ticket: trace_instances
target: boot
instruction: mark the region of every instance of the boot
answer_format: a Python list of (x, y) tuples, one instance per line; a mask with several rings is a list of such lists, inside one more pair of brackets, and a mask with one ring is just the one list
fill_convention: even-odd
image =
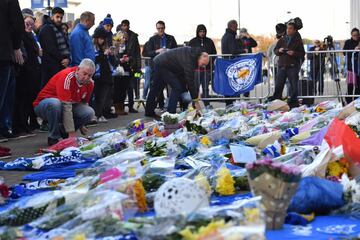
[(124, 111), (124, 104), (120, 103), (116, 104), (114, 104), (115, 109), (115, 113), (118, 115), (128, 115), (128, 113)]

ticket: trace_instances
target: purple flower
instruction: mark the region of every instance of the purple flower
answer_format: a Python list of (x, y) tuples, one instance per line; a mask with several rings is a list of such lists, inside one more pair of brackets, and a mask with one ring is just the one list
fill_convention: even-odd
[(254, 168), (254, 163), (248, 163), (246, 166), (246, 168), (250, 170)]
[(282, 163), (280, 162), (273, 162), (271, 165), (272, 168), (279, 169), (282, 167)]
[(292, 174), (292, 168), (291, 167), (286, 165), (282, 165), (281, 167), (281, 171), (284, 173), (289, 175)]

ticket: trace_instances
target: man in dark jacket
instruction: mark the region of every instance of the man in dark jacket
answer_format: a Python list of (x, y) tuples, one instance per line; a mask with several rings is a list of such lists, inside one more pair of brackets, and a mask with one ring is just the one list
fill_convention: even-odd
[(51, 77), (61, 70), (65, 68), (69, 65), (70, 61), (70, 50), (68, 44), (64, 35), (62, 32), (61, 25), (64, 14), (64, 10), (56, 6), (52, 11), (52, 17), (44, 16), (45, 20), (44, 24), (41, 29), (39, 35), (39, 40), (43, 50), (42, 65), (42, 86), (45, 86)]
[[(143, 56), (145, 57), (149, 57), (152, 59), (154, 58), (158, 55), (170, 49), (178, 48), (177, 47), (177, 43), (174, 37), (171, 35), (165, 33), (165, 22), (159, 20), (156, 24), (157, 34), (156, 34), (149, 39), (146, 48), (144, 48), (143, 52)], [(165, 102), (164, 104), (165, 99), (163, 93), (164, 92), (160, 90), (158, 100), (159, 106), (161, 109), (164, 108)], [(153, 73), (151, 73), (150, 85), (152, 84), (153, 80)]]
[[(237, 55), (247, 52), (242, 48), (241, 40), (240, 42), (236, 37), (238, 26), (236, 20), (232, 20), (228, 22), (226, 31), (221, 40), (221, 44), (222, 54), (226, 54)], [(233, 103), (233, 100), (225, 100), (225, 102), (227, 106)], [(245, 97), (249, 97), (249, 93), (245, 93)], [(228, 57), (231, 58), (233, 57)]]
[[(9, 127), (7, 124), (7, 120), (11, 118), (12, 110), (13, 98), (15, 83), (14, 75), (12, 69), (12, 60), (21, 65), (24, 62), (20, 48), (21, 44), (21, 40), (24, 33), (24, 24), (19, 4), (17, 0), (0, 0), (0, 31), (2, 34), (0, 38), (0, 140), (5, 140), (4, 137), (8, 137), (9, 133)], [(11, 156), (11, 155), (8, 149), (0, 148), (0, 158), (5, 158)]]
[(310, 60), (310, 79), (313, 81), (314, 85), (314, 90), (315, 96), (319, 92), (319, 95), (323, 95), (324, 89), (324, 82), (325, 62), (325, 53), (316, 53), (317, 51), (326, 50), (325, 48), (322, 48), (320, 40), (315, 40), (314, 42), (314, 46), (312, 46), (309, 50), (309, 51), (314, 53), (308, 53), (307, 55), (307, 59)]
[[(203, 53), (204, 52), (205, 52), (212, 55), (216, 55), (217, 52), (215, 46), (214, 42), (209, 38), (205, 35), (207, 35), (207, 30), (205, 26), (206, 25), (201, 24), (197, 26), (196, 35), (196, 37), (190, 40), (189, 45), (191, 47), (199, 47)], [(195, 78), (201, 83), (202, 89), (202, 93), (201, 97), (204, 98), (208, 98), (209, 96), (209, 84), (211, 77), (212, 71), (211, 73), (210, 64), (203, 68), (198, 68), (196, 72), (195, 73)], [(205, 106), (209, 106), (209, 101), (204, 101)], [(212, 57), (212, 60), (215, 60), (215, 57)]]
[(252, 53), (252, 48), (253, 48), (257, 47), (257, 43), (248, 33), (246, 28), (242, 28), (241, 30), (240, 28), (240, 38), (241, 44), (246, 53)]
[(221, 40), (221, 46), (222, 54), (227, 54), (236, 55), (240, 54), (245, 53), (241, 45), (241, 42), (237, 41), (236, 37), (236, 33), (238, 26), (236, 20), (232, 20), (228, 22), (226, 31)]
[(285, 36), (278, 40), (277, 44), (274, 50), (275, 54), (279, 56), (278, 67), (278, 74), (276, 78), (274, 96), (270, 99), (281, 99), (286, 79), (288, 79), (290, 84), (290, 97), (288, 103), (291, 108), (298, 106), (298, 88), (299, 74), (300, 68), (304, 59), (305, 52), (302, 40), (300, 35), (297, 31), (295, 24), (291, 23), (287, 23), (287, 33)]
[[(353, 55), (352, 52), (344, 53), (345, 57), (346, 56), (347, 69), (348, 73), (347, 79), (348, 77), (348, 95), (360, 95), (360, 88), (359, 73), (356, 74), (356, 67), (358, 64), (358, 54), (355, 54), (353, 59), (352, 58)], [(347, 40), (345, 42), (343, 50), (359, 50), (360, 48), (360, 36), (359, 29), (355, 28), (353, 28), (351, 32), (351, 38)], [(346, 101), (349, 104), (355, 99), (347, 96)], [(353, 60), (354, 60), (355, 69), (353, 69)], [(355, 70), (355, 73), (352, 72)]]
[[(132, 70), (133, 74), (140, 72), (141, 70), (141, 56), (140, 47), (138, 39), (138, 34), (130, 30), (130, 24), (129, 20), (124, 19), (121, 23), (121, 30), (127, 33), (128, 35), (128, 40), (126, 43), (126, 47)], [(138, 111), (134, 109), (134, 89), (135, 91), (135, 95), (139, 100), (139, 79), (133, 75), (131, 78), (129, 86), (127, 91), (128, 97), (129, 102), (128, 103), (129, 112), (132, 113), (138, 113)]]
[(198, 99), (199, 95), (199, 83), (195, 80), (194, 75), (195, 70), (199, 67), (205, 67), (209, 62), (209, 58), (208, 53), (202, 52), (200, 48), (181, 47), (183, 48), (180, 48), (169, 50), (161, 54), (154, 59), (154, 81), (151, 87), (147, 101), (145, 115), (151, 117), (158, 117), (155, 113), (156, 103), (156, 98), (158, 94), (164, 87), (167, 84), (171, 86), (171, 92), (167, 111), (171, 113), (176, 113), (177, 104), (180, 99), (181, 94), (187, 91), (189, 91), (197, 110), (201, 109)]

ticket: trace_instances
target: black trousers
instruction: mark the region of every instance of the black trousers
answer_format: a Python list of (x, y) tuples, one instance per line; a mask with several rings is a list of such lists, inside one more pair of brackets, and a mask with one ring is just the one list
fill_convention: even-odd
[(103, 83), (95, 80), (94, 90), (94, 94), (95, 100), (93, 106), (93, 107), (95, 111), (95, 116), (98, 118), (102, 116), (103, 116), (105, 109), (106, 106), (110, 98), (111, 100), (112, 96), (111, 94), (112, 92), (113, 85), (109, 83)]
[(129, 76), (121, 76), (119, 77), (114, 77), (114, 89), (113, 98), (114, 104), (124, 104), (125, 100), (126, 100), (126, 96), (129, 86), (131, 79), (131, 77)]
[[(359, 76), (356, 76), (356, 82), (355, 86), (354, 84), (348, 84), (347, 87), (347, 94), (350, 95), (360, 95), (360, 80)], [(350, 97), (346, 97), (346, 100), (347, 104), (348, 104), (355, 100), (357, 98)]]
[(287, 79), (289, 80), (290, 86), (290, 94), (289, 98), (288, 103), (290, 107), (294, 107), (298, 105), (298, 90), (299, 74), (300, 68), (298, 67), (279, 67), (278, 72), (276, 79), (275, 86), (275, 90), (274, 94), (273, 99), (281, 99), (282, 97), (283, 90)]
[(40, 65), (33, 65), (31, 66), (25, 66), (21, 68), (16, 78), (15, 98), (13, 116), (13, 131), (19, 133), (23, 132), (27, 132), (34, 129), (38, 127), (37, 118), (34, 112), (33, 106), (32, 104), (40, 90)]

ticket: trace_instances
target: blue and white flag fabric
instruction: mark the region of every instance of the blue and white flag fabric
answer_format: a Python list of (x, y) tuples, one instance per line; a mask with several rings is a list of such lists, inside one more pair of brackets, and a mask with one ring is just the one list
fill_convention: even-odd
[(217, 58), (215, 62), (215, 70), (213, 88), (215, 92), (221, 95), (228, 96), (236, 96), (253, 90), (256, 85), (262, 82), (262, 53), (241, 56), (233, 59), (229, 59)]

